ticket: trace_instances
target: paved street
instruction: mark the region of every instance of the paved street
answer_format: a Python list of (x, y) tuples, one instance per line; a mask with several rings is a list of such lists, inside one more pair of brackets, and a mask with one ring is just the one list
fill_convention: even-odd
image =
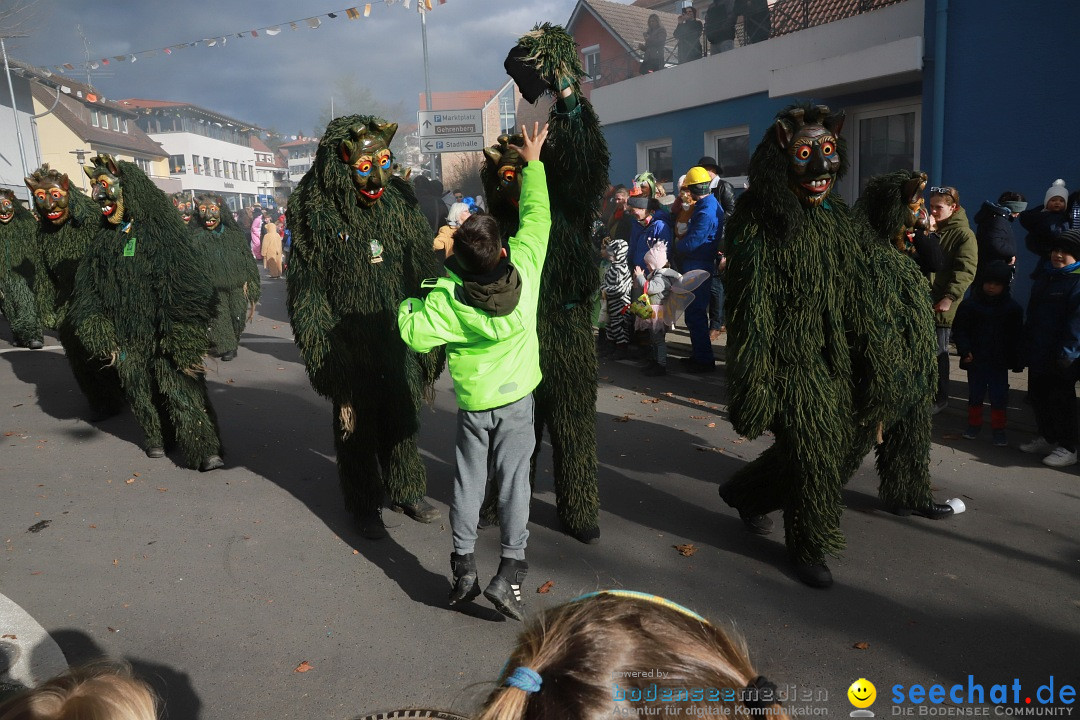
[[(128, 658), (165, 698), (169, 719), (351, 718), (375, 710), (419, 704), (469, 711), (485, 696), (503, 665), (519, 627), (482, 602), (463, 614), (445, 607), (451, 538), (446, 518), (453, 468), (455, 398), (445, 372), (433, 408), (423, 410), (421, 444), (429, 475), (429, 494), (444, 518), (426, 526), (385, 511), (391, 537), (378, 543), (360, 539), (341, 503), (335, 470), (329, 405), (310, 389), (285, 316), (283, 280), (265, 280), (262, 304), (233, 363), (210, 362), (209, 380), (226, 447), (226, 469), (204, 474), (180, 468), (178, 455), (153, 461), (140, 450), (141, 434), (130, 412), (93, 426), (60, 349), (13, 350), (7, 325), (0, 324), (0, 539), (0, 591), (42, 626), (72, 664), (100, 654)], [(599, 545), (585, 546), (558, 532), (546, 447), (532, 509), (527, 602), (536, 610), (598, 588), (621, 587), (665, 595), (720, 623), (732, 623), (746, 638), (759, 670), (777, 683), (814, 694), (817, 703), (788, 703), (848, 715), (847, 687), (860, 676), (877, 684), (877, 716), (888, 715), (890, 690), (895, 684), (1011, 683), (1014, 677), (1030, 693), (1049, 679), (1080, 685), (1080, 534), (1078, 469), (1050, 470), (1014, 447), (1030, 436), (1032, 417), (1014, 388), (1009, 449), (958, 438), (966, 422), (963, 374), (953, 371), (953, 405), (936, 419), (931, 466), (938, 499), (962, 497), (968, 512), (943, 522), (899, 517), (880, 511), (871, 459), (845, 489), (847, 552), (830, 564), (837, 582), (828, 592), (806, 588), (788, 571), (781, 534), (751, 536), (717, 495), (717, 484), (767, 446), (769, 439), (741, 440), (727, 423), (725, 375), (644, 378), (634, 363), (601, 364), (598, 427), (603, 538)], [(483, 583), (498, 566), (498, 534), (482, 532), (478, 555)], [(50, 655), (49, 642), (21, 647), (30, 657)], [(685, 558), (672, 547), (686, 543), (697, 550)], [(687, 335), (672, 334), (673, 356)], [(555, 585), (546, 595), (534, 591), (548, 580)]]

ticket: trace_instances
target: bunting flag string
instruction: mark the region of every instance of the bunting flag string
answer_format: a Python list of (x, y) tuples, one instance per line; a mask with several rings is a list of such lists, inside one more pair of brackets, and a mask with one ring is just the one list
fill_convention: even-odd
[[(362, 8), (351, 7), (314, 16), (281, 22), (266, 26), (238, 32), (232, 32), (184, 43), (179, 43), (160, 48), (143, 50), (91, 61), (69, 62), (46, 66), (47, 71), (61, 73), (89, 69), (93, 70), (108, 65), (112, 62), (135, 62), (140, 59), (155, 57), (159, 54), (170, 55), (175, 51), (193, 47), (224, 47), (230, 37), (238, 38), (268, 36), (275, 36), (281, 33), (285, 25), (291, 32), (305, 26), (311, 30), (319, 29), (323, 22), (321, 18), (336, 19), (343, 15), (350, 20), (370, 17), (372, 10), (372, 3), (365, 3)], [(416, 0), (416, 10), (421, 13), (433, 10), (433, 0)], [(401, 6), (407, 10), (410, 6), (410, 0), (401, 0)], [(388, 7), (396, 4), (399, 0), (384, 0)], [(444, 5), (448, 0), (438, 0), (438, 5)]]

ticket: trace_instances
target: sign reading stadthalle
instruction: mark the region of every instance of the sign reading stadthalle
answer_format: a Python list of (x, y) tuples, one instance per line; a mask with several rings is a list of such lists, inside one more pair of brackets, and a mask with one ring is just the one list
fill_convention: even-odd
[(450, 136), (483, 135), (483, 113), (481, 109), (466, 109), (462, 110), (418, 111), (419, 138), (444, 138)]
[(476, 135), (450, 136), (442, 136), (434, 138), (421, 138), (420, 143), (422, 152), (431, 154), (435, 153), (481, 151), (485, 146), (484, 135)]

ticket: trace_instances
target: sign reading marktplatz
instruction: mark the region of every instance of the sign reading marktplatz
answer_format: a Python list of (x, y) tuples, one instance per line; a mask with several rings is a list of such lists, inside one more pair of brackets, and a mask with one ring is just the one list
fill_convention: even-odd
[(427, 153), (462, 152), (482, 150), (484, 146), (483, 131), (483, 111), (479, 109), (419, 111), (418, 116), (419, 134), (422, 152)]

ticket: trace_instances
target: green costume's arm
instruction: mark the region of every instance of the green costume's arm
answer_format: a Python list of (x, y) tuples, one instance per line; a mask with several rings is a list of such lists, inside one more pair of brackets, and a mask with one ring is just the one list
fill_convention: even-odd
[[(411, 236), (418, 241), (410, 244), (406, 252), (404, 268), (404, 291), (412, 296), (421, 294), (421, 284), (425, 279), (434, 278), (437, 273), (434, 254), (431, 249), (430, 236), (430, 229), (423, 218), (416, 217), (417, 229)], [(426, 387), (432, 386), (441, 373), (445, 364), (445, 349), (438, 347), (441, 343), (423, 349), (412, 347), (421, 354), (417, 357), (420, 367), (422, 384)], [(423, 303), (413, 297), (414, 302)], [(399, 313), (399, 330), (400, 328), (400, 311)]]
[(776, 283), (767, 275), (764, 238), (758, 225), (747, 223), (738, 237), (730, 237), (732, 252), (729, 262), (726, 290), (728, 295), (725, 307), (728, 324), (728, 363), (731, 422), (736, 431), (746, 437), (755, 438), (768, 428), (777, 412), (778, 406), (772, 351), (773, 341), (788, 342), (792, 339), (776, 338), (775, 316), (783, 309), (777, 307)]
[(92, 357), (107, 358), (122, 351), (114, 324), (106, 317), (98, 289), (94, 283), (91, 270), (92, 262), (87, 260), (80, 265), (76, 278), (74, 291), (68, 314), (77, 335)]
[(161, 329), (160, 349), (181, 369), (200, 367), (209, 345), (207, 329), (215, 310), (216, 296), (211, 278), (206, 274), (204, 260), (191, 242), (190, 236), (184, 235), (171, 239), (171, 260), (168, 271), (164, 274), (162, 286)]
[(33, 289), (40, 317), (46, 328), (54, 329), (58, 327), (60, 319), (57, 314), (56, 305), (56, 288), (45, 266), (44, 261), (39, 259), (35, 267)]
[(887, 305), (874, 293), (889, 292), (884, 285), (895, 286), (906, 269), (900, 264), (910, 262), (892, 248), (878, 243), (872, 238), (866, 238), (861, 248), (843, 258), (849, 265), (839, 276), (846, 280), (843, 289), (843, 308), (845, 327), (848, 332), (856, 397), (857, 423), (874, 426), (894, 410), (895, 367), (905, 359), (895, 357), (896, 347), (885, 342), (886, 327), (894, 322)]
[(340, 321), (331, 306), (324, 288), (324, 276), (316, 259), (309, 257), (308, 245), (298, 243), (294, 234), (287, 289), (287, 307), (296, 344), (304, 361), (312, 387), (319, 394), (337, 402), (347, 402), (351, 396), (347, 385), (349, 376), (344, 366), (338, 368), (332, 352), (331, 334)]

